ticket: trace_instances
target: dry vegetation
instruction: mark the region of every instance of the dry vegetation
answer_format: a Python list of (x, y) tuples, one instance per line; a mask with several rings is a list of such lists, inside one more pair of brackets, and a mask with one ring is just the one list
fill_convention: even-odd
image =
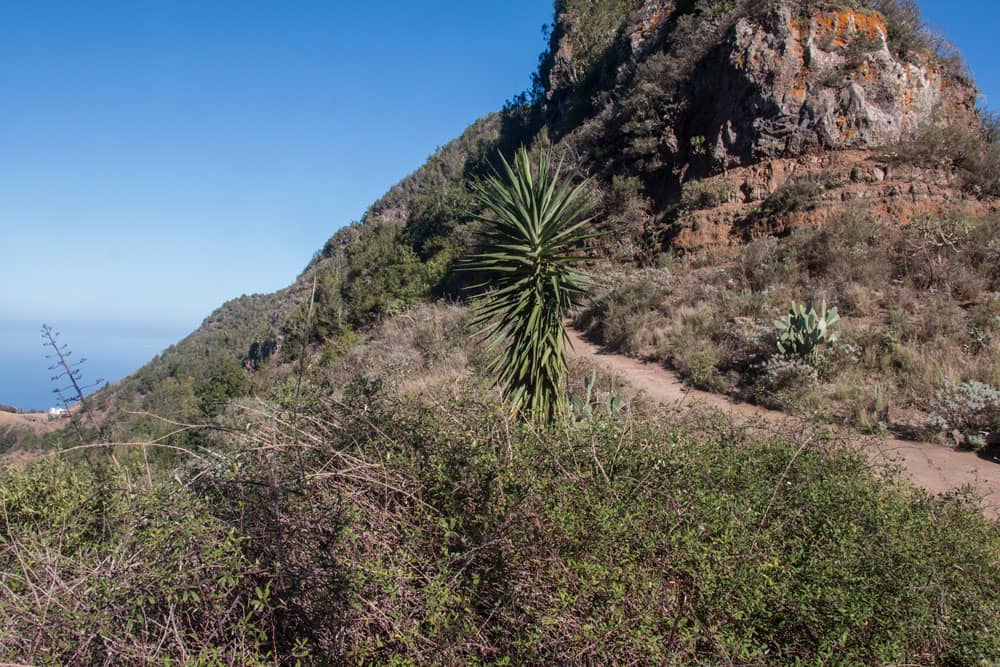
[[(920, 220), (905, 226), (875, 222), (860, 211), (820, 228), (800, 228), (781, 240), (770, 237), (685, 257), (661, 256), (661, 267), (623, 273), (579, 316), (578, 323), (614, 349), (637, 356), (657, 359), (679, 371), (686, 381), (702, 388), (733, 394), (766, 405), (824, 415), (831, 420), (846, 421), (866, 431), (893, 428), (911, 432), (923, 430), (944, 379), (956, 385), (969, 381), (1000, 387), (1000, 226), (996, 221), (974, 222), (958, 219)], [(788, 311), (790, 304), (822, 299), (839, 308), (841, 340), (808, 365), (777, 354), (774, 321)]]
[[(892, 477), (876, 479), (862, 456), (817, 432), (770, 432), (738, 426), (712, 414), (663, 415), (629, 402), (606, 412), (608, 377), (575, 420), (543, 431), (510, 416), (480, 373), (476, 343), (468, 338), (462, 309), (440, 305), (422, 307), (386, 321), (367, 339), (341, 352), (317, 349), (311, 356), (298, 404), (287, 386), (268, 397), (238, 399), (175, 464), (146, 467), (141, 447), (120, 447), (117, 466), (101, 455), (86, 461), (68, 452), (6, 477), (0, 487), (0, 660), (37, 664), (397, 664), (402, 665), (617, 664), (976, 664), (997, 652), (999, 528), (961, 498), (933, 499)], [(575, 366), (570, 389), (578, 394), (590, 369)]]

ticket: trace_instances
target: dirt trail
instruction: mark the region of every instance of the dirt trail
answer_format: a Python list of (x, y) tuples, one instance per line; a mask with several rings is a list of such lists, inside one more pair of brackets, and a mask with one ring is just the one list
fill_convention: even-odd
[[(935, 494), (948, 492), (970, 484), (982, 495), (985, 514), (995, 518), (1000, 516), (1000, 464), (980, 457), (973, 453), (956, 451), (952, 448), (932, 443), (907, 441), (892, 438), (872, 439), (862, 441), (872, 460), (877, 463), (899, 463), (912, 482)], [(650, 398), (665, 404), (710, 406), (741, 419), (760, 416), (772, 423), (798, 419), (782, 412), (734, 401), (727, 396), (686, 388), (675, 373), (659, 365), (608, 352), (587, 340), (577, 330), (566, 328), (573, 346), (571, 353), (588, 359), (626, 378), (633, 387), (646, 393)]]

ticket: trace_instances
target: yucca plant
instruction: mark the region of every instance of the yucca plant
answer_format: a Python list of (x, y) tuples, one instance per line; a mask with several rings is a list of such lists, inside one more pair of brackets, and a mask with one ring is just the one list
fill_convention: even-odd
[(572, 266), (583, 258), (573, 253), (584, 240), (594, 235), (584, 232), (591, 208), (585, 196), (586, 181), (575, 186), (562, 173), (562, 163), (554, 164), (550, 151), (542, 152), (535, 170), (524, 146), (516, 153), (513, 166), (500, 155), (501, 168), (473, 186), (477, 199), (487, 214), (474, 216), (483, 223), (484, 251), (464, 262), (464, 270), (486, 273), (487, 281), (472, 288), (488, 290), (473, 303), (473, 324), (487, 340), (492, 354), (489, 366), (511, 407), (536, 421), (552, 422), (563, 412), (566, 365), (564, 346), (569, 340), (562, 323), (568, 311), (585, 292), (586, 278)]

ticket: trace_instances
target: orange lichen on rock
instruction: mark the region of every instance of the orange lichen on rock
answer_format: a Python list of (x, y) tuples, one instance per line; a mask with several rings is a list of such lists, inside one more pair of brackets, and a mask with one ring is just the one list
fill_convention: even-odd
[(883, 17), (879, 14), (874, 13), (870, 14), (861, 13), (851, 10), (846, 10), (853, 18), (855, 28), (858, 32), (874, 38), (879, 36), (883, 37), (889, 33)]
[(858, 12), (852, 9), (843, 9), (829, 12), (819, 11), (812, 16), (812, 22), (816, 28), (816, 32), (830, 38), (833, 45), (839, 48), (847, 45), (852, 34), (861, 34), (870, 38), (884, 38), (887, 34), (887, 28), (880, 14), (867, 14)]
[(835, 120), (838, 129), (845, 140), (850, 139), (855, 133), (855, 129), (851, 126), (851, 122), (847, 115), (841, 113), (836, 116)]
[(636, 50), (661, 26), (667, 15), (664, 9), (661, 7), (651, 11), (635, 28), (629, 35), (630, 44), (633, 50)]

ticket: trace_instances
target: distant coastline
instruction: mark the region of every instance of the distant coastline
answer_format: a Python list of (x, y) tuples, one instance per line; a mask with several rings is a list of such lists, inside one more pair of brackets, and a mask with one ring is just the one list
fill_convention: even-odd
[[(87, 362), (81, 367), (84, 380), (89, 383), (100, 379), (111, 382), (118, 381), (137, 370), (168, 346), (176, 342), (189, 332), (189, 327), (182, 325), (169, 326), (157, 325), (150, 326), (77, 322), (67, 322), (65, 326), (57, 327), (63, 334), (60, 340), (73, 350), (75, 361), (87, 357)], [(47, 359), (39, 337), (40, 323), (20, 321), (0, 320), (0, 405), (0, 414), (46, 414), (49, 408), (62, 405), (53, 391), (57, 386), (52, 380), (51, 361)]]

